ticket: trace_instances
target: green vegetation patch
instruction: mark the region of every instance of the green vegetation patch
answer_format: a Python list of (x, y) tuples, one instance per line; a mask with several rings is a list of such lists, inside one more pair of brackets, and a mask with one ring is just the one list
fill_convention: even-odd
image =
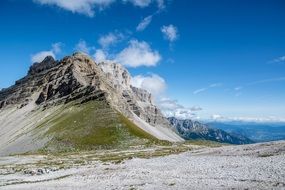
[(98, 149), (109, 149), (129, 147), (129, 146), (144, 145), (157, 141), (157, 139), (139, 128), (128, 119), (118, 112), (110, 107), (106, 101), (91, 101), (83, 104), (70, 104), (65, 106), (60, 113), (56, 113), (57, 115), (53, 117), (50, 117), (48, 122), (46, 121), (41, 124), (38, 128), (48, 127), (48, 130), (44, 133), (44, 137), (51, 139), (46, 145), (43, 151), (69, 151), (73, 150), (76, 151)]

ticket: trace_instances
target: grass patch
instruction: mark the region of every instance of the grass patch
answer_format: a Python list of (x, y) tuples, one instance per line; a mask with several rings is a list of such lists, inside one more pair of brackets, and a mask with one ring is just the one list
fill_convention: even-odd
[(258, 157), (264, 157), (262, 158), (274, 156), (274, 154), (272, 153), (262, 153), (264, 154), (259, 154)]
[(128, 131), (132, 134), (138, 137), (151, 140), (153, 141), (157, 141), (157, 139), (151, 135), (135, 125), (135, 124), (125, 117), (120, 113), (118, 113), (119, 117), (120, 123), (123, 123), (126, 128), (127, 126)]
[(130, 146), (145, 145), (157, 143), (166, 144), (166, 142), (160, 141), (151, 135), (141, 129), (120, 113), (110, 107), (108, 103), (104, 101), (90, 101), (83, 104), (69, 104), (64, 107), (60, 113), (57, 112), (55, 116), (50, 117), (48, 121), (44, 121), (37, 129), (45, 127), (47, 129), (42, 138), (48, 138), (50, 140), (40, 152), (54, 152), (85, 151), (97, 149), (103, 149), (126, 148)]

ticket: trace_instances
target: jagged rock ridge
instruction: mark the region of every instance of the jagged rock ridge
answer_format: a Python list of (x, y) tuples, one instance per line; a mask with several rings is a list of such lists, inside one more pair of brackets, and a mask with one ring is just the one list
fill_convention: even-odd
[(177, 130), (181, 137), (187, 140), (194, 139), (198, 139), (215, 141), (223, 143), (238, 144), (246, 144), (253, 143), (253, 141), (241, 135), (237, 136), (228, 133), (220, 129), (211, 128), (208, 126), (197, 121), (193, 121), (189, 119), (181, 120), (183, 119), (178, 119), (174, 117), (173, 117), (168, 118), (168, 119), (172, 126)]

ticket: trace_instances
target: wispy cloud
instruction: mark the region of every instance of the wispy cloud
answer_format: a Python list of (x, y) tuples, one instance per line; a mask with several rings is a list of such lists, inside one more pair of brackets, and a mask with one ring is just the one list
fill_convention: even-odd
[(279, 57), (274, 59), (268, 62), (270, 64), (285, 64), (285, 56), (281, 56)]
[(49, 50), (39, 52), (35, 54), (31, 55), (31, 62), (33, 63), (37, 62), (41, 62), (48, 56), (52, 56), (55, 60), (57, 53), (58, 55), (61, 51), (61, 49), (63, 45), (63, 43), (59, 42), (52, 44), (52, 48)]
[(84, 52), (82, 53), (90, 54), (91, 51), (95, 49), (95, 47), (93, 46), (89, 46), (85, 40), (81, 39), (76, 45), (74, 49), (77, 51)]
[(193, 94), (197, 94), (205, 91), (209, 88), (202, 88), (198, 89), (194, 91), (193, 90)]
[(242, 86), (238, 86), (234, 88), (235, 91), (239, 91), (243, 89), (243, 87)]
[(235, 94), (235, 97), (240, 97), (242, 94), (242, 92), (241, 92), (243, 88), (243, 86), (238, 86), (233, 89)]
[(150, 23), (151, 23), (153, 15), (152, 15), (145, 17), (138, 25), (136, 28), (137, 31), (141, 31), (145, 30)]
[(277, 77), (275, 78), (271, 78), (250, 82), (242, 86), (237, 86), (231, 91), (234, 91), (234, 95), (237, 97), (241, 96), (243, 94), (242, 91), (247, 88), (250, 87), (261, 84), (270, 83), (276, 82), (280, 82), (285, 81), (285, 77)]
[(194, 107), (190, 107), (189, 109), (194, 112), (197, 111), (202, 111), (202, 108), (199, 106), (192, 106)]
[(159, 10), (163, 10), (166, 6), (164, 0), (157, 0), (157, 3)]
[(275, 82), (285, 81), (285, 77), (279, 77), (275, 78), (271, 78), (262, 80), (255, 81), (247, 84), (250, 85), (248, 86), (254, 85), (266, 83)]
[(158, 10), (154, 12), (154, 13), (143, 18), (137, 26), (136, 29), (136, 31), (140, 32), (145, 30), (150, 24), (155, 16), (159, 14), (166, 8), (165, 1), (163, 0), (156, 0), (157, 2)]
[(195, 95), (208, 90), (211, 88), (214, 88), (222, 86), (222, 83), (215, 83), (211, 84), (207, 87), (201, 88), (194, 91), (193, 90), (193, 94), (195, 94)]
[(111, 32), (105, 35), (102, 35), (98, 40), (98, 42), (104, 49), (116, 44), (122, 40), (123, 40), (125, 36), (122, 33), (118, 32), (112, 33), (114, 32)]
[(214, 114), (211, 116), (211, 120), (213, 120), (223, 122), (229, 122), (233, 121), (240, 122), (251, 122), (262, 123), (279, 122), (285, 122), (285, 118), (276, 117), (276, 116), (258, 117), (249, 117), (241, 116), (231, 117), (225, 116), (218, 114)]
[(238, 92), (234, 95), (237, 97), (241, 96), (242, 94), (242, 92)]
[(214, 83), (208, 86), (211, 88), (218, 87), (222, 86), (222, 83)]

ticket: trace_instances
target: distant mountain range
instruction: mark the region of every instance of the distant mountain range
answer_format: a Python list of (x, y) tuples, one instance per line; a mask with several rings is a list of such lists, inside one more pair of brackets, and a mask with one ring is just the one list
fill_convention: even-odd
[(223, 130), (215, 128), (211, 128), (210, 126), (203, 124), (197, 121), (193, 121), (189, 119), (184, 120), (175, 118), (176, 117), (174, 117), (167, 118), (171, 124), (179, 134), (180, 136), (186, 140), (194, 139), (198, 139), (214, 141), (223, 143), (236, 144), (247, 144), (255, 142), (239, 133), (235, 134), (229, 133)]
[(245, 136), (251, 139), (256, 142), (276, 141), (277, 140), (285, 140), (285, 124), (280, 124), (282, 123), (276, 124), (275, 123), (269, 124), (271, 123), (264, 124), (254, 123), (238, 122), (232, 123), (216, 122), (212, 122), (206, 124), (210, 126), (210, 127), (215, 128), (221, 129), (229, 133), (239, 135)]

